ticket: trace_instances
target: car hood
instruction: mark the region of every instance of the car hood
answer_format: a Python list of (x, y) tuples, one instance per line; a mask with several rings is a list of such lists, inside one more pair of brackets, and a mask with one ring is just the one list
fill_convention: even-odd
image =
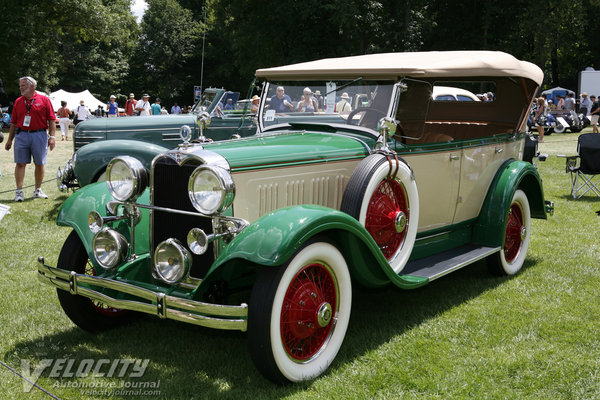
[(254, 169), (285, 167), (300, 163), (311, 163), (332, 162), (363, 157), (370, 153), (375, 143), (375, 139), (356, 135), (337, 134), (301, 131), (287, 131), (265, 134), (247, 138), (210, 143), (202, 146), (207, 150), (216, 152), (223, 156), (228, 162), (233, 172)]
[(182, 125), (189, 125), (193, 130), (197, 126), (196, 123), (197, 118), (195, 114), (184, 114), (180, 115), (168, 115), (146, 116), (107, 118), (96, 118), (90, 119), (78, 124), (76, 128), (78, 132), (93, 131), (101, 131), (138, 130), (147, 128), (152, 129), (168, 127), (177, 127), (177, 129)]

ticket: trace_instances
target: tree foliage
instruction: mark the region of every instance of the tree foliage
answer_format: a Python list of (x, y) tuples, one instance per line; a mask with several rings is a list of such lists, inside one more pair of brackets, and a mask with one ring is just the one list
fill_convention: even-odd
[(515, 0), (509, 4), (499, 0), (468, 0), (459, 2), (447, 0), (315, 0), (272, 2), (241, 0), (147, 0), (148, 8), (141, 23), (137, 24), (129, 11), (131, 0), (49, 0), (41, 2), (23, 2), (16, 0), (3, 0), (5, 18), (2, 25), (0, 76), (9, 94), (17, 95), (17, 77), (27, 74), (37, 77), (42, 90), (89, 90), (105, 99), (110, 94), (123, 95), (133, 91), (139, 95), (143, 91), (162, 98), (167, 103), (176, 100), (184, 104), (191, 103), (193, 85), (220, 86), (245, 93), (256, 69), (322, 58), (382, 52), (472, 49), (502, 50), (539, 65), (545, 72), (544, 87), (563, 86), (577, 90), (577, 73), (589, 66), (600, 68), (600, 42), (594, 39), (598, 33), (593, 16), (600, 14), (600, 0)]
[(47, 91), (60, 87), (72, 90), (90, 89), (92, 92), (104, 95), (114, 90), (119, 90), (119, 86), (128, 72), (128, 60), (138, 33), (138, 27), (130, 11), (130, 0), (52, 0), (32, 2), (26, 2), (15, 0), (4, 0), (2, 30), (4, 34), (0, 46), (0, 52), (3, 56), (4, 62), (0, 64), (0, 74), (9, 93), (17, 93), (17, 78), (27, 74), (37, 78), (39, 89)]

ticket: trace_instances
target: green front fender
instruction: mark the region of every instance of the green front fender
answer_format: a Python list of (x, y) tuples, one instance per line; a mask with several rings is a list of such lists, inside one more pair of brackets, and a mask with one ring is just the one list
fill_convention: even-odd
[(528, 197), (532, 218), (547, 219), (546, 214), (542, 182), (537, 169), (530, 163), (524, 161), (508, 160), (499, 169), (487, 193), (478, 221), (474, 227), (474, 242), (484, 245), (493, 246), (500, 246), (504, 245), (505, 228), (507, 213), (514, 194), (517, 189), (523, 190)]
[[(94, 235), (90, 230), (88, 226), (87, 215), (94, 210), (103, 216), (107, 216), (106, 204), (110, 201), (114, 200), (110, 194), (105, 182), (97, 182), (89, 185), (77, 191), (71, 196), (66, 199), (58, 213), (57, 221), (57, 225), (71, 227), (76, 231), (92, 260), (92, 243)], [(135, 228), (135, 250), (136, 254), (142, 254), (148, 252), (149, 236), (149, 231), (148, 227), (149, 215), (147, 209), (141, 209), (142, 216), (141, 221)], [(130, 232), (128, 228), (128, 223), (124, 221), (110, 224), (115, 229), (125, 236), (130, 243)], [(149, 190), (147, 189), (137, 201), (143, 204), (149, 204)]]
[(352, 276), (359, 283), (368, 287), (378, 287), (393, 283), (402, 288), (413, 288), (425, 284), (427, 280), (395, 274), (371, 236), (357, 220), (347, 214), (337, 210), (314, 205), (302, 205), (280, 209), (262, 217), (243, 230), (221, 253), (210, 269), (202, 285), (206, 287), (211, 281), (222, 280), (230, 281), (237, 276), (256, 269), (261, 266), (274, 267), (285, 263), (305, 242), (318, 235), (321, 240), (325, 239), (333, 243), (344, 254)]
[(75, 159), (74, 172), (80, 186), (83, 187), (95, 181), (99, 174), (103, 172), (110, 161), (115, 157), (121, 155), (128, 155), (136, 158), (141, 161), (145, 168), (149, 171), (153, 158), (158, 155), (169, 150), (168, 148), (154, 144), (135, 140), (105, 140), (91, 143), (80, 148), (75, 154)]

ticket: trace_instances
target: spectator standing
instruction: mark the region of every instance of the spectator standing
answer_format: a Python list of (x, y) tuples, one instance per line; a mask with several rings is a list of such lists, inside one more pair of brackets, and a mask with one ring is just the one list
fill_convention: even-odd
[(257, 95), (253, 95), (252, 99), (251, 97), (250, 112), (255, 114), (256, 113), (258, 112), (259, 106), (260, 97)]
[(556, 106), (556, 110), (563, 110), (564, 108), (564, 98), (562, 96), (558, 95), (557, 98), (558, 100)]
[(591, 106), (591, 102), (586, 92), (581, 93), (582, 100), (581, 98), (579, 112), (583, 114), (585, 116), (589, 115), (589, 113)]
[(167, 115), (169, 114), (166, 108), (164, 106), (161, 108), (160, 115)]
[(11, 149), (14, 140), (15, 179), (16, 183), (15, 201), (20, 202), (24, 201), (23, 187), (26, 165), (30, 163), (33, 156), (35, 166), (35, 189), (33, 193), (33, 198), (48, 198), (41, 188), (44, 176), (44, 167), (46, 163), (48, 147), (52, 151), (55, 146), (55, 141), (56, 117), (49, 98), (35, 91), (37, 84), (36, 80), (28, 76), (19, 79), (19, 88), (22, 95), (15, 102), (8, 139), (5, 145), (7, 151)]
[(161, 106), (161, 102), (160, 98), (156, 98), (155, 103), (151, 105), (151, 111), (152, 115), (160, 115), (162, 107)]
[(591, 103), (590, 116), (593, 133), (599, 133), (598, 125), (598, 121), (600, 116), (600, 105), (598, 101), (596, 101), (596, 97), (593, 95), (591, 95), (590, 98)]
[(341, 113), (348, 113), (352, 111), (352, 108), (348, 102), (349, 96), (345, 91), (341, 96), (341, 100), (337, 103), (335, 107), (334, 112)]
[(133, 116), (134, 114), (135, 109), (137, 101), (134, 97), (134, 93), (130, 93), (129, 98), (126, 102), (125, 105), (125, 111), (127, 116)]
[(537, 99), (537, 111), (534, 120), (538, 133), (538, 142), (544, 142), (544, 128), (542, 119), (545, 115), (546, 111), (546, 102), (543, 96)]
[(314, 92), (314, 96), (317, 102), (319, 112), (323, 110), (324, 101), (319, 89)]
[(317, 100), (312, 96), (312, 92), (310, 88), (307, 87), (303, 89), (303, 97), (299, 102), (297, 106), (297, 111), (304, 112), (317, 112), (318, 108)]
[(181, 114), (181, 109), (177, 102), (175, 102), (173, 106), (171, 108), (171, 114)]
[(104, 111), (103, 107), (99, 103), (97, 110), (96, 108), (95, 112), (94, 112), (97, 117), (103, 117)]
[(150, 114), (150, 109), (149, 96), (148, 94), (144, 94), (141, 98), (143, 99), (138, 101), (135, 107), (135, 110), (138, 111), (139, 115), (142, 116), (149, 116)]
[(80, 104), (74, 112), (75, 112), (75, 116), (73, 121), (75, 125), (87, 119), (90, 115), (90, 113), (84, 103), (84, 100), (80, 100)]
[(70, 121), (69, 116), (71, 111), (67, 107), (67, 101), (61, 101), (61, 106), (58, 110), (59, 124), (61, 131), (61, 141), (68, 140), (68, 133)]
[(272, 96), (270, 101), (269, 108), (273, 110), (278, 113), (289, 111), (293, 111), (294, 107), (291, 102), (291, 98), (286, 94), (284, 88), (280, 85), (276, 90), (276, 95)]
[(567, 93), (567, 96), (565, 100), (564, 101), (564, 110), (568, 111), (575, 110), (575, 103), (574, 94), (572, 93)]
[(117, 117), (118, 113), (118, 103), (116, 102), (116, 98), (113, 94), (110, 97), (109, 103), (107, 103), (107, 109), (108, 113), (107, 113), (109, 118)]

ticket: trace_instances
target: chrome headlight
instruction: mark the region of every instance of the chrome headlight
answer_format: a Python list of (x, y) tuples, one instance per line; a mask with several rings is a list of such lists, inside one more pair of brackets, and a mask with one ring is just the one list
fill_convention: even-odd
[(94, 236), (93, 243), (93, 251), (95, 259), (102, 268), (107, 269), (113, 268), (125, 260), (129, 247), (125, 237), (115, 230), (108, 228), (103, 228)]
[(154, 270), (160, 279), (169, 284), (174, 284), (179, 282), (187, 277), (192, 263), (190, 254), (182, 244), (178, 240), (170, 238), (160, 243), (156, 248), (154, 255)]
[(112, 196), (119, 201), (134, 201), (140, 195), (141, 195), (148, 184), (148, 175), (146, 170), (139, 160), (130, 156), (119, 156), (111, 160), (107, 167), (106, 174), (107, 186)]
[(205, 215), (212, 215), (220, 212), (227, 208), (232, 203), (235, 196), (235, 186), (232, 178), (228, 171), (220, 167), (214, 166), (199, 166), (191, 175), (188, 185), (189, 197), (195, 209)]

